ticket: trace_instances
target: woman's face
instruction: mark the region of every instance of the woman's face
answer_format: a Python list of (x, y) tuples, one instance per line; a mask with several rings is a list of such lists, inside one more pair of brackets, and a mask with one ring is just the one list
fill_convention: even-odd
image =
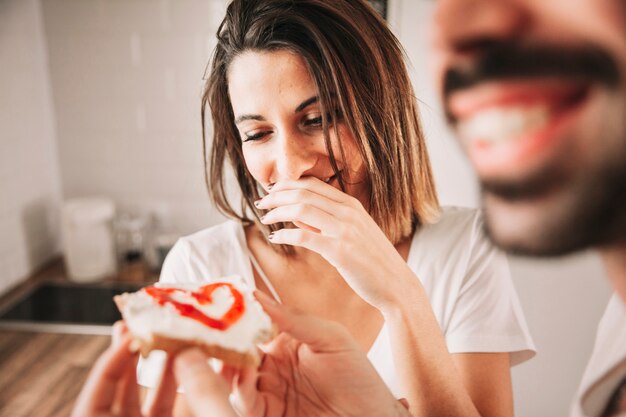
[[(325, 144), (322, 127), (322, 115), (317, 90), (304, 61), (300, 56), (288, 51), (281, 50), (269, 52), (245, 52), (233, 60), (228, 70), (228, 85), (236, 125), (240, 135), (245, 163), (250, 173), (266, 190), (269, 185), (285, 180), (295, 180), (312, 176), (339, 189), (339, 183), (333, 170)], [(332, 122), (338, 125), (339, 138), (330, 128), (331, 141), (336, 162), (344, 180), (345, 191), (365, 204), (368, 191), (365, 165), (356, 147), (354, 138), (340, 117)], [(344, 151), (343, 159), (338, 144), (340, 140)]]

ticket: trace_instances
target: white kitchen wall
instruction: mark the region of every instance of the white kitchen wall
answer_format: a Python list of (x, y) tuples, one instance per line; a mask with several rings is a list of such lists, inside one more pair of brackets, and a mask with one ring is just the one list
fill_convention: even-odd
[(98, 195), (112, 198), (120, 210), (130, 210), (156, 214), (163, 228), (180, 233), (189, 233), (220, 221), (221, 217), (211, 207), (205, 190), (202, 164), (200, 118), (200, 102), (203, 72), (214, 45), (214, 35), (224, 13), (226, 2), (221, 0), (136, 0), (118, 1), (96, 0), (41, 0), (50, 59), (50, 69), (58, 129), (58, 142), (64, 198)]
[[(513, 369), (513, 378), (516, 415), (526, 417), (555, 417), (568, 415), (569, 407), (593, 344), (597, 324), (609, 297), (608, 281), (596, 254), (587, 253), (555, 260), (538, 260), (511, 258), (512, 273), (538, 352), (535, 358)], [(479, 201), (477, 181), (452, 134), (445, 125), (437, 95), (429, 71), (429, 40), (428, 29), (436, 2), (428, 0), (390, 0), (390, 22), (405, 48), (412, 64), (412, 78), (417, 96), (421, 103), (421, 113), (442, 204), (478, 207)]]
[(24, 279), (59, 251), (58, 209), (60, 200), (59, 174), (55, 142), (54, 118), (49, 85), (46, 51), (39, 0), (2, 0), (0, 4), (0, 294)]

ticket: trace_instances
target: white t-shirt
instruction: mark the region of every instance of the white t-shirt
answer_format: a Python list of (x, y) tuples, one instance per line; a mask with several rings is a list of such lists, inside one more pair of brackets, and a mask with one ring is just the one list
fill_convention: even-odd
[[(421, 282), (429, 298), (435, 315), (445, 337), (449, 351), (453, 353), (484, 352), (510, 352), (512, 366), (534, 356), (534, 347), (512, 282), (507, 258), (492, 246), (483, 234), (481, 216), (473, 209), (445, 208), (437, 223), (419, 228), (412, 240), (407, 262)], [(250, 253), (247, 247), (244, 230), (239, 222), (230, 221), (180, 239), (168, 254), (161, 273), (161, 282), (189, 282), (208, 281), (227, 275), (240, 274), (251, 286), (255, 286)], [(387, 326), (384, 324), (367, 356), (394, 394), (399, 395), (399, 391)], [(139, 384), (147, 386), (156, 386), (163, 359), (163, 355), (142, 362), (138, 374)]]
[(571, 409), (570, 417), (579, 417), (586, 416), (593, 417), (600, 416), (606, 408), (611, 397), (617, 388), (626, 376), (626, 308), (621, 300), (617, 295), (613, 295), (599, 324), (593, 351), (583, 376), (578, 392)]

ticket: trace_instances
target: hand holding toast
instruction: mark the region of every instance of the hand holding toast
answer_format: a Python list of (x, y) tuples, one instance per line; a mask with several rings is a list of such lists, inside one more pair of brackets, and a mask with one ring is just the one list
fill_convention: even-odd
[(256, 292), (259, 301), (282, 333), (264, 347), (264, 360), (259, 368), (236, 369), (226, 365), (220, 377), (209, 367), (207, 354), (198, 348), (187, 349), (170, 356), (161, 382), (150, 404), (141, 406), (135, 373), (137, 353), (130, 350), (131, 339), (123, 323), (119, 322), (115, 325), (113, 343), (102, 355), (92, 370), (74, 408), (72, 417), (170, 417), (173, 412), (177, 384), (182, 385), (189, 408), (195, 417), (237, 417), (229, 401), (230, 388), (227, 381), (232, 382), (233, 402), (239, 415), (247, 417), (300, 417), (324, 415), (393, 417), (410, 415), (404, 406), (394, 398), (358, 345), (344, 328), (335, 323), (295, 312), (288, 308), (277, 304), (268, 297)]
[(263, 294), (256, 292), (259, 301), (282, 333), (263, 348), (265, 355), (259, 370), (246, 369), (234, 378), (234, 405), (241, 416), (251, 417), (298, 416), (302, 417), (323, 415), (330, 416), (406, 416), (410, 415), (405, 407), (394, 398), (357, 343), (343, 327), (336, 323), (301, 314), (279, 304)]

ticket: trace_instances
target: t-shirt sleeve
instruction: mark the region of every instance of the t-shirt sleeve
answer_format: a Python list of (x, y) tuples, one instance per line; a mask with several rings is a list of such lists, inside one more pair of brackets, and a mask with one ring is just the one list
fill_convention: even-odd
[(535, 348), (526, 323), (513, 283), (507, 258), (502, 252), (496, 249), (484, 235), (480, 217), (476, 216), (472, 229), (466, 272), (454, 306), (454, 310), (445, 332), (448, 347), (451, 353), (484, 352), (510, 352), (512, 366), (530, 359), (535, 353)]

